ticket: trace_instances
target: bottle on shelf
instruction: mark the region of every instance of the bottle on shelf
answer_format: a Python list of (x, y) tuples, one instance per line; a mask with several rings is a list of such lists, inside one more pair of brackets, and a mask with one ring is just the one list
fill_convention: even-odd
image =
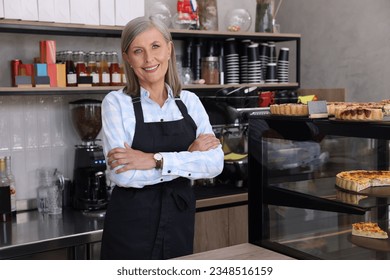
[(122, 85), (121, 76), (121, 72), (118, 59), (118, 55), (117, 52), (112, 52), (110, 57), (111, 59), (109, 68), (110, 74), (110, 85), (113, 86), (118, 86)]
[(99, 86), (99, 73), (97, 67), (96, 57), (96, 53), (94, 51), (90, 51), (88, 54), (87, 72), (89, 76), (92, 76), (92, 86)]
[(6, 161), (4, 157), (3, 157), (1, 158), (0, 159), (0, 222), (7, 222), (12, 220), (11, 205), (10, 186), (10, 182), (6, 174)]
[(12, 171), (11, 162), (11, 156), (7, 156), (5, 157), (6, 169), (6, 175), (8, 178), (10, 185), (10, 192), (11, 208), (11, 212), (14, 217), (16, 216), (16, 210), (17, 212), (16, 205), (16, 187), (15, 178)]
[(77, 85), (77, 75), (76, 70), (73, 59), (73, 51), (66, 51), (65, 61), (66, 69), (66, 83), (67, 87), (76, 87)]
[(103, 50), (100, 54), (99, 76), (99, 85), (102, 86), (109, 86), (110, 84), (110, 75), (107, 58), (107, 53), (104, 51)]
[(76, 51), (78, 52), (74, 52), (74, 57), (75, 65), (76, 69), (77, 77), (83, 76), (87, 76), (87, 70), (85, 60), (85, 52), (83, 51)]

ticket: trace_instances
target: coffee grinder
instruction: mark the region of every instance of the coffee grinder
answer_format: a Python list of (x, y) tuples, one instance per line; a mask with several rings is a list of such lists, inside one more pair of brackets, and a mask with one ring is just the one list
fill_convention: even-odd
[(73, 184), (71, 194), (72, 203), (74, 208), (88, 211), (105, 209), (108, 202), (108, 190), (105, 173), (106, 167), (105, 159), (102, 146), (95, 144), (96, 138), (100, 131), (102, 126), (101, 115), (101, 101), (92, 99), (82, 99), (69, 103), (72, 122), (75, 129), (83, 143), (75, 146), (75, 158), (74, 165)]

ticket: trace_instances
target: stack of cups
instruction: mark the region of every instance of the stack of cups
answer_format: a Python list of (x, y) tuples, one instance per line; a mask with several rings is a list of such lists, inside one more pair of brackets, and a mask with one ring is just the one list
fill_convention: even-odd
[(289, 81), (289, 48), (281, 48), (279, 52), (277, 67), (277, 78), (279, 83), (288, 83)]
[(263, 79), (262, 76), (261, 66), (261, 62), (259, 58), (259, 50), (258, 45), (256, 42), (255, 44), (251, 44), (247, 47), (248, 51), (248, 83), (261, 83)]
[(266, 79), (265, 83), (278, 83), (277, 74), (277, 64), (275, 63), (269, 63), (267, 64)]
[(262, 78), (265, 79), (266, 75), (266, 67), (269, 62), (269, 51), (268, 44), (266, 43), (261, 43), (259, 46), (259, 59), (261, 63), (262, 74)]
[(227, 38), (224, 45), (225, 53), (225, 68), (226, 66), (225, 80), (226, 84), (239, 84), (240, 80), (240, 75), (239, 56), (237, 48), (237, 44), (235, 40), (235, 38)]
[(268, 57), (269, 63), (275, 63), (277, 62), (276, 53), (276, 46), (274, 42), (268, 42), (268, 49), (269, 49), (268, 53)]
[(239, 45), (240, 55), (240, 83), (248, 83), (248, 47), (251, 43), (251, 41), (249, 40), (242, 40), (240, 46)]

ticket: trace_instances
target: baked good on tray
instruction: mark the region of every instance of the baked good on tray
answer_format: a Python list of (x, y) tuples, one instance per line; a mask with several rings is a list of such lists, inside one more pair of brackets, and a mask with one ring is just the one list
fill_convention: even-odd
[(383, 100), (379, 102), (327, 102), (327, 108), (329, 116), (335, 116), (336, 119), (347, 120), (373, 120), (371, 121), (383, 120), (384, 116), (390, 116), (390, 100)]
[(350, 171), (345, 171), (341, 172), (336, 175), (336, 185), (341, 188), (347, 190), (351, 191), (358, 192), (367, 188), (377, 186), (390, 185), (390, 171), (380, 170), (354, 170)]
[(361, 107), (363, 106), (354, 107), (350, 106), (352, 107), (348, 107), (337, 109), (335, 111), (335, 117), (336, 119), (347, 120), (383, 120), (383, 113), (382, 108), (368, 107)]
[(283, 104), (274, 104), (270, 105), (270, 108), (271, 114), (276, 115), (297, 116), (308, 116), (308, 108), (307, 104), (291, 103), (285, 103)]
[(356, 223), (352, 224), (352, 235), (366, 237), (380, 239), (387, 239), (388, 237), (388, 233), (383, 230), (379, 227), (377, 223), (369, 222), (358, 222), (360, 223)]

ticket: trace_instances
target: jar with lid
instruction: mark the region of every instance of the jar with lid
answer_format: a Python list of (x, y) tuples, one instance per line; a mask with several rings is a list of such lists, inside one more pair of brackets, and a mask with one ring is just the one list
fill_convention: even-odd
[(219, 78), (219, 58), (215, 56), (207, 56), (209, 57), (204, 57), (202, 58), (201, 67), (201, 78), (205, 80), (205, 84), (218, 84), (220, 83)]

